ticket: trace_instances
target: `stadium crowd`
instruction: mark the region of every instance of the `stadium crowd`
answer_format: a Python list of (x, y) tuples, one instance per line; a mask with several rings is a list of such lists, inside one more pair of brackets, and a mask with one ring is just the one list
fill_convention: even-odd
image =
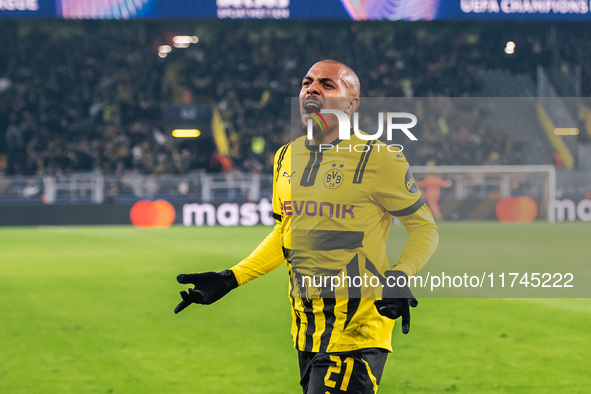
[[(0, 32), (5, 39), (4, 55), (0, 59), (0, 172), (9, 175), (37, 175), (99, 170), (105, 174), (142, 173), (185, 173), (196, 170), (229, 170), (229, 165), (221, 165), (213, 149), (205, 151), (196, 148), (199, 141), (179, 141), (171, 136), (163, 115), (162, 106), (174, 103), (211, 102), (219, 109), (230, 141), (230, 157), (234, 169), (260, 172), (269, 170), (275, 150), (290, 138), (290, 99), (299, 92), (302, 77), (315, 59), (332, 58), (348, 63), (357, 70), (362, 84), (362, 97), (455, 97), (478, 96), (481, 85), (477, 71), (486, 66), (508, 67), (488, 52), (490, 32), (471, 26), (447, 28), (431, 24), (406, 24), (335, 22), (318, 26), (315, 22), (291, 21), (279, 25), (271, 21), (223, 21), (183, 22), (136, 21), (123, 24), (111, 21), (22, 21), (1, 21)], [(418, 130), (421, 146), (407, 153), (412, 164), (520, 164), (522, 157), (518, 146), (499, 130), (493, 133), (474, 119), (431, 119)], [(185, 49), (174, 49), (164, 59), (158, 56), (157, 46), (169, 43), (173, 34), (199, 35), (199, 42)]]

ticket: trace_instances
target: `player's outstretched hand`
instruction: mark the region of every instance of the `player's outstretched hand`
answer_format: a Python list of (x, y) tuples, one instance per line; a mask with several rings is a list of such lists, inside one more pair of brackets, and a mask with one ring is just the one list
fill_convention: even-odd
[(180, 312), (192, 303), (209, 305), (220, 299), (232, 290), (239, 286), (234, 273), (230, 270), (225, 270), (218, 273), (213, 272), (186, 274), (181, 274), (177, 276), (177, 281), (182, 284), (193, 284), (194, 287), (180, 293), (182, 300), (176, 307), (174, 311), (175, 314)]
[(387, 283), (384, 287), (381, 300), (376, 300), (375, 303), (377, 309), (380, 314), (391, 319), (395, 319), (402, 317), (401, 329), (403, 334), (407, 334), (410, 330), (410, 307), (417, 307), (418, 301), (414, 296), (408, 286), (408, 277), (403, 271), (389, 270), (386, 274)]

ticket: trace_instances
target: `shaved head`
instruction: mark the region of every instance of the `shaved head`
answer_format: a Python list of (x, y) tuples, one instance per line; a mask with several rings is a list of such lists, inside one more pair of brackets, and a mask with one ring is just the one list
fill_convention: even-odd
[(317, 65), (324, 63), (327, 64), (333, 64), (339, 66), (339, 76), (345, 84), (348, 92), (351, 97), (360, 97), (360, 83), (357, 74), (350, 67), (343, 63), (335, 60), (329, 59), (325, 59), (316, 63), (311, 67), (313, 68)]
[[(360, 100), (360, 82), (355, 72), (348, 66), (338, 61), (327, 59), (314, 64), (303, 78), (300, 93), (300, 108), (303, 127), (312, 119), (311, 113), (318, 113), (325, 109), (338, 110), (349, 116), (355, 112), (359, 106)], [(316, 128), (312, 124), (315, 143), (327, 143), (335, 140), (339, 133), (339, 120), (334, 114), (327, 114), (324, 118), (324, 126)]]

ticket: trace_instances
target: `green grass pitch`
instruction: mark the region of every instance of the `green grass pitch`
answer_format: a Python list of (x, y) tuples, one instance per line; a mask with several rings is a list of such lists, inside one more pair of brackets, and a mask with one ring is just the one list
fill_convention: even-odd
[[(140, 230), (129, 227), (42, 227), (36, 228), (0, 228), (0, 393), (299, 393), (297, 356), (291, 342), (286, 268), (281, 268), (238, 289), (212, 306), (192, 306), (177, 316), (172, 313), (184, 286), (175, 283), (176, 274), (225, 269), (247, 255), (270, 230), (264, 227), (244, 228), (193, 228), (175, 227), (164, 230)], [(588, 393), (591, 386), (591, 299), (469, 299), (421, 298), (419, 306), (413, 313), (411, 333), (404, 337), (396, 326), (393, 340), (395, 351), (388, 359), (379, 393)], [(590, 262), (589, 223), (506, 225), (498, 223), (441, 223), (441, 245), (427, 267), (433, 271), (473, 261), (491, 267), (518, 261), (559, 269), (564, 261)], [(393, 227), (392, 236), (400, 249), (406, 239), (403, 227)], [(588, 278), (581, 278), (576, 284), (589, 287)]]

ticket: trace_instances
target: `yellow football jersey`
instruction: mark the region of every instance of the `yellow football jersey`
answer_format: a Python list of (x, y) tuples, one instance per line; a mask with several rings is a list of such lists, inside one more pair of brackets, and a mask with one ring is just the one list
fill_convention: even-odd
[(380, 298), (382, 290), (380, 278), (390, 267), (386, 252), (386, 244), (393, 217), (412, 217), (407, 228), (430, 228), (430, 233), (409, 249), (409, 244), (395, 267), (411, 275), (417, 274), (437, 245), (437, 232), (432, 216), (419, 192), (403, 153), (377, 140), (365, 141), (352, 134), (351, 139), (333, 142), (331, 149), (309, 146), (306, 139), (302, 137), (283, 147), (276, 154), (274, 164), (273, 214), (278, 223), (270, 236), (246, 259), (232, 269), (240, 284), (269, 271), (285, 261), (289, 270), (290, 279), (289, 288), (292, 307), (292, 336), (297, 350), (317, 352), (336, 352), (375, 347), (391, 350), (391, 337), (394, 321), (379, 314), (374, 304), (375, 298)]

